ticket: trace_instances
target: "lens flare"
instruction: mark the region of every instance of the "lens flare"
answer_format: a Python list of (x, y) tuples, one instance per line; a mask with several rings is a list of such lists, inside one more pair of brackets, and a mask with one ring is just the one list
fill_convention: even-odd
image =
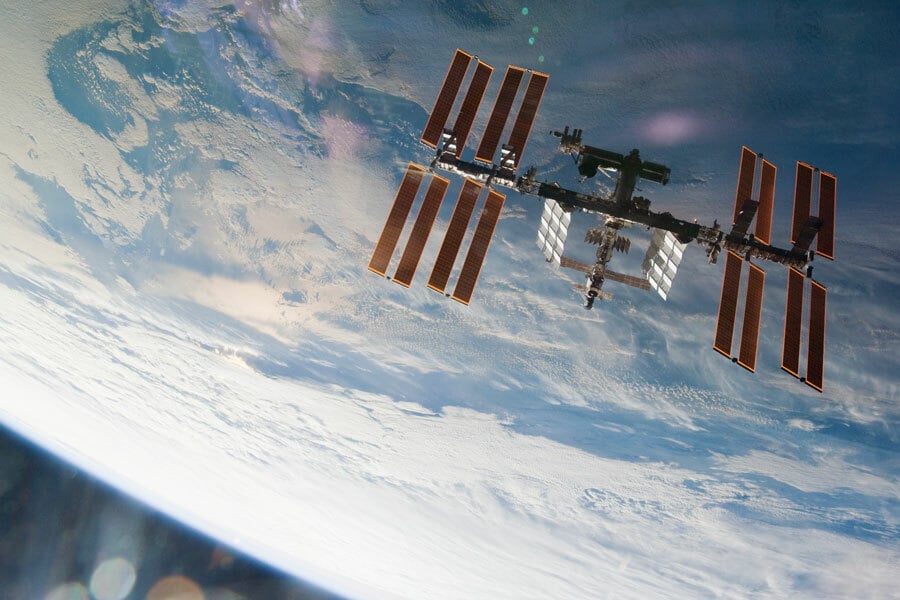
[(136, 581), (136, 574), (134, 566), (127, 559), (116, 557), (104, 561), (97, 566), (90, 579), (90, 592), (96, 600), (122, 600), (129, 595)]
[(200, 586), (192, 580), (183, 576), (177, 575), (161, 578), (149, 591), (145, 599), (149, 600), (204, 600), (204, 594)]
[(82, 583), (78, 582), (72, 582), (60, 585), (51, 590), (44, 598), (44, 600), (90, 600), (90, 596), (88, 591)]
[(700, 132), (701, 124), (695, 117), (687, 114), (669, 112), (656, 115), (648, 119), (642, 126), (642, 132), (645, 138), (655, 143), (664, 144), (671, 144), (680, 143), (695, 137)]

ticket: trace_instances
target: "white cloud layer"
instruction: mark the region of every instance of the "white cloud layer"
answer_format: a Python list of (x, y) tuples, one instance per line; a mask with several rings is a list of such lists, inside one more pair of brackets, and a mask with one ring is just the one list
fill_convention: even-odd
[[(583, 314), (566, 278), (545, 268), (532, 242), (540, 204), (511, 195), (472, 307), (449, 304), (417, 282), (407, 291), (364, 270), (404, 162), (427, 159), (415, 141), (451, 50), (461, 44), (499, 65), (508, 60), (538, 66), (514, 37), (531, 29), (513, 4), (486, 3), (490, 11), (468, 14), (418, 2), (367, 2), (338, 11), (326, 3), (199, 3), (79, 3), (60, 7), (15, 3), (0, 32), (3, 79), (20, 83), (0, 96), (0, 378), (6, 390), (0, 409), (2, 421), (101, 477), (200, 529), (312, 581), (360, 597), (409, 598), (890, 597), (898, 560), (897, 401), (897, 277), (876, 275), (855, 286), (852, 267), (831, 266), (828, 393), (821, 397), (778, 373), (777, 340), (783, 296), (767, 298), (760, 371), (753, 379), (708, 350), (720, 275), (691, 247), (668, 304), (624, 290), (597, 314)], [(666, 33), (613, 37), (634, 17), (612, 7), (595, 16), (598, 43), (624, 56), (620, 63), (575, 48), (573, 38), (588, 36), (582, 11), (532, 14), (553, 46), (545, 51), (551, 86), (536, 129), (556, 127), (571, 119), (616, 143), (645, 115), (689, 114), (698, 137), (725, 126), (732, 110), (762, 121), (793, 101), (768, 81), (769, 96), (749, 106), (729, 104), (729, 91), (711, 93), (727, 114), (695, 106), (695, 81), (705, 69), (748, 69), (747, 34), (715, 58), (716, 44), (699, 47)], [(734, 139), (747, 133), (737, 126), (689, 155), (655, 149), (679, 162), (682, 175), (658, 195), (660, 205), (701, 211), (731, 196)], [(883, 272), (897, 272), (898, 259), (884, 244), (848, 227), (845, 263), (859, 266), (875, 244)], [(534, 134), (528, 153), (549, 169), (562, 169), (548, 137)], [(774, 153), (835, 155), (814, 145), (795, 149), (779, 130)], [(155, 67), (173, 54), (194, 60), (181, 72)], [(650, 129), (663, 147), (688, 132)], [(647, 98), (634, 98), (635, 79), (653, 75)], [(658, 74), (663, 57), (680, 71), (668, 80)], [(859, 338), (859, 330), (878, 333), (872, 346)], [(674, 108), (655, 107), (663, 90)]]

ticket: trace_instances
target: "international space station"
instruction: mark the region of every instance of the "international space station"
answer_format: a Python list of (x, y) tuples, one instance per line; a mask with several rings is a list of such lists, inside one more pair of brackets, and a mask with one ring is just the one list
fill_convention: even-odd
[[(583, 130), (566, 128), (552, 133), (560, 139), (559, 150), (573, 157), (582, 180), (613, 171), (617, 173), (615, 190), (607, 197), (565, 189), (555, 182), (539, 181), (534, 166), (520, 175), (517, 171), (550, 76), (510, 65), (506, 70), (473, 159), (464, 160), (464, 151), (494, 68), (467, 52), (456, 50), (420, 140), (435, 152), (429, 166), (409, 163), (368, 266), (371, 271), (409, 288), (451, 181), (436, 172), (462, 177), (463, 183), (426, 286), (466, 305), (470, 302), (505, 201), (504, 188), (545, 200), (536, 242), (549, 264), (583, 273), (586, 283), (575, 286), (584, 292), (584, 308), (591, 309), (597, 300), (613, 298), (603, 285), (608, 281), (644, 290), (654, 290), (666, 300), (688, 243), (704, 245), (707, 261), (714, 265), (723, 250), (726, 257), (713, 349), (749, 371), (755, 371), (766, 273), (759, 265), (765, 262), (784, 264), (788, 269), (782, 369), (816, 390), (823, 391), (826, 308), (826, 288), (812, 278), (812, 262), (815, 255), (834, 260), (836, 176), (799, 161), (796, 165), (794, 203), (789, 247), (778, 247), (770, 243), (777, 167), (745, 146), (741, 151), (731, 229), (725, 231), (715, 219), (711, 227), (651, 210), (651, 200), (634, 194), (639, 180), (666, 185), (671, 171), (662, 164), (643, 160), (636, 148), (625, 155), (583, 144)], [(616, 272), (609, 267), (616, 252), (628, 252), (632, 241), (622, 234), (624, 228), (638, 223), (654, 231), (639, 275)], [(602, 223), (587, 230), (584, 241), (597, 247), (593, 265), (564, 254), (571, 217), (577, 210), (599, 216)], [(430, 179), (392, 278), (386, 274), (425, 179)], [(446, 291), (473, 215), (485, 190), (480, 212), (452, 292)], [(736, 320), (742, 310), (743, 316), (737, 354), (732, 356)], [(805, 373), (800, 375), (805, 312), (807, 316)], [(500, 144), (513, 108), (518, 109), (505, 144)], [(743, 302), (740, 293), (745, 262), (748, 266)], [(461, 102), (458, 98), (465, 81), (469, 83)], [(817, 196), (816, 215), (812, 214), (812, 197)], [(451, 127), (446, 126), (456, 108), (456, 117)], [(804, 312), (804, 298), (809, 297), (809, 309)]]

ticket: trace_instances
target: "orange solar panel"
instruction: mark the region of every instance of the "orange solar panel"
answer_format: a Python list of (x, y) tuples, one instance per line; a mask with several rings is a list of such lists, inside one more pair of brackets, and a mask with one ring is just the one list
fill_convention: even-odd
[(524, 73), (524, 69), (513, 66), (508, 66), (507, 70), (476, 154), (476, 159), (483, 162), (492, 163), (494, 156)]
[(430, 184), (421, 207), (416, 218), (411, 234), (400, 260), (394, 279), (396, 283), (409, 287), (416, 270), (429, 235), (449, 184), (448, 180), (438, 176), (434, 176)]
[(445, 289), (478, 197), (483, 185), (466, 178), (451, 218), (427, 285), (436, 291), (444, 293)]
[(820, 172), (819, 187), (819, 217), (824, 221), (818, 233), (816, 253), (829, 259), (834, 260), (835, 227), (836, 189), (836, 177), (826, 172)]
[(749, 371), (754, 372), (756, 363), (765, 278), (765, 272), (754, 264), (750, 264), (749, 275), (741, 334), (738, 363)]
[(460, 88), (467, 72), (472, 56), (464, 51), (457, 49), (449, 68), (440, 91), (425, 127), (421, 140), (435, 148), (440, 139), (445, 124), (453, 107)]
[(504, 203), (505, 197), (504, 195), (491, 190), (488, 195), (473, 236), (472, 242), (465, 258), (452, 298), (464, 304), (468, 304), (473, 294), (475, 287)]
[(795, 269), (789, 268), (786, 299), (785, 320), (782, 360), (782, 369), (799, 378), (799, 365), (802, 324), (804, 281), (804, 275)]
[(738, 215), (746, 201), (752, 199), (752, 195), (757, 154), (745, 146), (742, 147), (735, 202), (733, 218), (733, 223), (737, 221)]
[(770, 244), (773, 211), (774, 207), (775, 186), (777, 169), (773, 164), (764, 159), (762, 161), (759, 203), (757, 214), (757, 221), (755, 233), (755, 237), (767, 245)]
[(810, 215), (810, 208), (813, 172), (813, 168), (809, 165), (798, 161), (796, 167), (796, 174), (793, 213), (791, 231), (791, 243), (796, 243), (800, 235), (801, 230)]
[(826, 288), (813, 280), (812, 283), (810, 299), (809, 332), (807, 371), (805, 381), (808, 385), (821, 392), (823, 391), (826, 314)]
[(463, 149), (492, 74), (494, 68), (478, 60), (475, 71), (454, 126), (454, 132), (457, 138), (457, 159), (461, 156)]
[(548, 81), (550, 76), (540, 73), (532, 73), (508, 143), (513, 149), (516, 155), (515, 162), (517, 168), (521, 158)]
[(415, 164), (410, 163), (396, 195), (394, 202), (381, 235), (377, 243), (368, 267), (372, 271), (380, 275), (384, 276), (406, 220), (410, 211), (425, 173), (425, 168)]
[(731, 359), (731, 349), (736, 313), (742, 263), (740, 256), (729, 250), (727, 254), (715, 335), (714, 349)]

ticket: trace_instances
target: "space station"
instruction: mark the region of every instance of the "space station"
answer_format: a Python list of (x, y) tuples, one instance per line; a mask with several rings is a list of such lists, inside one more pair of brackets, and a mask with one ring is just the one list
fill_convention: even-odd
[[(472, 54), (456, 50), (420, 139), (435, 153), (429, 166), (409, 163), (367, 268), (405, 287), (410, 287), (453, 176), (462, 178), (462, 185), (427, 281), (428, 288), (468, 306), (471, 301), (509, 190), (543, 200), (543, 211), (537, 233), (537, 245), (550, 267), (580, 271), (585, 281), (574, 286), (584, 294), (584, 308), (593, 309), (597, 301), (614, 298), (606, 283), (654, 291), (666, 301), (689, 243), (702, 245), (708, 264), (717, 264), (723, 251), (725, 262), (713, 349), (749, 371), (755, 372), (766, 275), (763, 264), (784, 265), (788, 272), (781, 369), (822, 393), (823, 389), (827, 289), (812, 277), (814, 257), (834, 260), (836, 176), (805, 163), (796, 162), (790, 243), (779, 248), (771, 240), (777, 166), (747, 147), (741, 149), (731, 225), (726, 231), (715, 219), (711, 225), (680, 219), (667, 212), (653, 212), (650, 199), (634, 194), (640, 180), (666, 186), (671, 170), (663, 164), (644, 160), (637, 149), (621, 153), (583, 144), (583, 130), (568, 128), (552, 132), (559, 140), (559, 151), (572, 156), (582, 182), (601, 173), (615, 173), (615, 188), (607, 197), (566, 189), (555, 182), (541, 181), (534, 166), (519, 174), (520, 163), (548, 82), (547, 74), (508, 65), (473, 159), (463, 160), (463, 152), (495, 69)], [(637, 224), (653, 232), (639, 273), (629, 274), (610, 269), (616, 253), (628, 253), (632, 241), (622, 231)], [(593, 265), (565, 254), (571, 216), (578, 211), (598, 216), (599, 223), (586, 231), (583, 242), (596, 247)], [(386, 275), (414, 208), (419, 204), (393, 276)], [(469, 242), (451, 292), (449, 283), (465, 239)], [(737, 353), (732, 355), (739, 312), (741, 321)], [(473, 232), (467, 236), (473, 215), (481, 206)], [(507, 124), (515, 108), (517, 113), (510, 129)], [(427, 179), (421, 203), (416, 201)], [(508, 128), (507, 143), (500, 143)]]

